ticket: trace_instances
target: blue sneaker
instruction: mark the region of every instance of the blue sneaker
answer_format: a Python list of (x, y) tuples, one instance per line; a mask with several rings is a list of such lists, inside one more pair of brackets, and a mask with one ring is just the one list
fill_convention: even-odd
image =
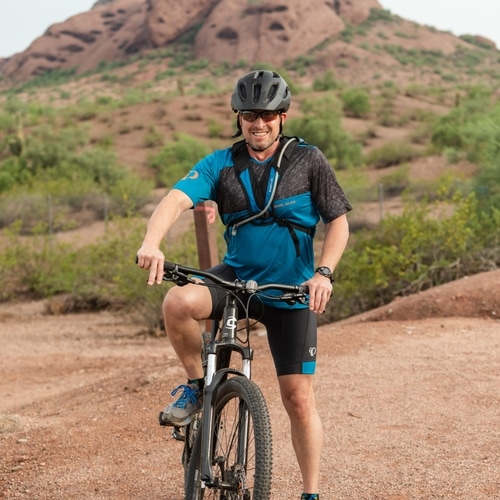
[(301, 500), (319, 500), (319, 494), (314, 494), (302, 493)]
[(182, 384), (175, 388), (170, 395), (175, 396), (180, 389), (182, 392), (177, 400), (166, 407), (161, 416), (162, 422), (174, 424), (178, 426), (183, 426), (188, 424), (192, 419), (195, 413), (197, 413), (202, 408), (202, 392), (197, 384)]

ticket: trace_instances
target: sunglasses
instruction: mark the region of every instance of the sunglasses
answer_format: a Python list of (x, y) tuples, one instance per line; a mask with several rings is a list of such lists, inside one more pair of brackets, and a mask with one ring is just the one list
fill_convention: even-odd
[(248, 122), (255, 122), (259, 117), (263, 119), (263, 121), (268, 122), (275, 120), (277, 116), (281, 114), (281, 111), (259, 111), (261, 112), (253, 111), (240, 111), (240, 114), (243, 119)]

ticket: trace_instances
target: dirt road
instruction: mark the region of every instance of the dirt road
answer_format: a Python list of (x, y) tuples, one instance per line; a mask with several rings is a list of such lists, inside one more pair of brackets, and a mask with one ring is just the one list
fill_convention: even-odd
[[(326, 431), (321, 482), (322, 500), (354, 499), (452, 499), (475, 500), (500, 498), (500, 271), (492, 271), (392, 303), (383, 309), (320, 328), (317, 398)], [(170, 438), (169, 431), (156, 424), (157, 413), (170, 400), (169, 391), (184, 378), (167, 339), (138, 335), (139, 327), (128, 322), (126, 317), (110, 313), (47, 316), (42, 303), (0, 305), (0, 499), (182, 499), (181, 445)], [(254, 378), (261, 386), (269, 404), (273, 426), (274, 456), (273, 500), (288, 500), (300, 497), (300, 480), (288, 434), (288, 422), (280, 403), (265, 336), (256, 334), (252, 343), (256, 349)]]

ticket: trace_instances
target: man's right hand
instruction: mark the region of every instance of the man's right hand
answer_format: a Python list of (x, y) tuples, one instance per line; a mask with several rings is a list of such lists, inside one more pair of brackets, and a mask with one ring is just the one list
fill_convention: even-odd
[(164, 270), (164, 265), (165, 257), (162, 251), (157, 248), (153, 248), (143, 244), (137, 253), (137, 265), (143, 269), (149, 270), (149, 274), (147, 283), (148, 285), (161, 284), (163, 280)]

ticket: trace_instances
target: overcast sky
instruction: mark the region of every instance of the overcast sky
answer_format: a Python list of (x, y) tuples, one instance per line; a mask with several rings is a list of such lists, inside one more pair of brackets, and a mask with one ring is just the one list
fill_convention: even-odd
[[(455, 0), (379, 0), (382, 7), (404, 18), (445, 31), (449, 31), (458, 36), (464, 34), (482, 35), (494, 41), (500, 50), (500, 30), (498, 26), (500, 19), (500, 0), (474, 0), (470, 2), (463, 2)], [(50, 25), (61, 22), (74, 15), (90, 10), (97, 0), (0, 0), (0, 57), (7, 57), (27, 49), (34, 40), (43, 34)]]
[(483, 36), (495, 42), (500, 50), (500, 31), (499, 27), (500, 15), (500, 0), (473, 0), (469, 2), (465, 2), (458, 0), (378, 0), (383, 8), (403, 18), (444, 31), (448, 31), (457, 36), (465, 34)]

